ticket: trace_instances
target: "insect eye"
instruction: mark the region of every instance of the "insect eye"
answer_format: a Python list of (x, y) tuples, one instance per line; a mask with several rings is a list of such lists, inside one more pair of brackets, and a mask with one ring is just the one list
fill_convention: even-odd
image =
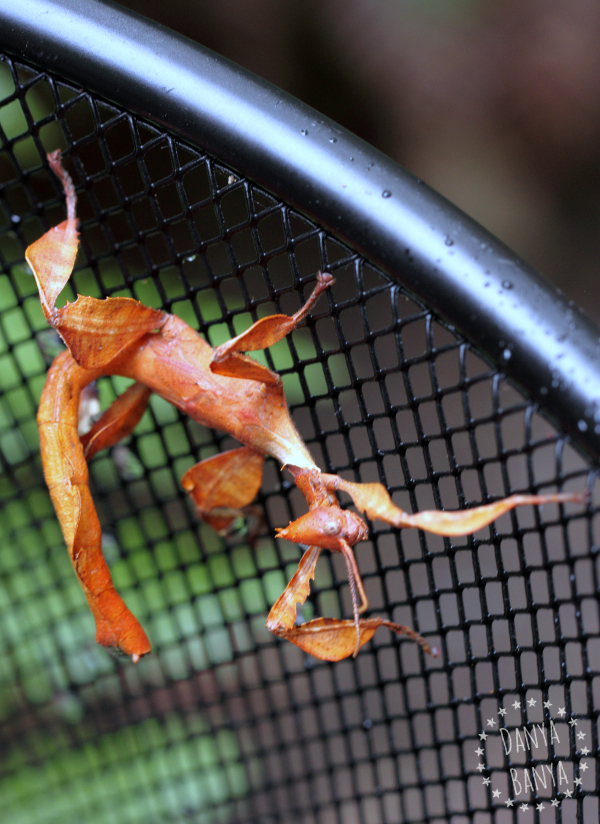
[(329, 517), (325, 522), (322, 527), (323, 532), (327, 535), (337, 535), (341, 530), (341, 523), (339, 518), (335, 517)]

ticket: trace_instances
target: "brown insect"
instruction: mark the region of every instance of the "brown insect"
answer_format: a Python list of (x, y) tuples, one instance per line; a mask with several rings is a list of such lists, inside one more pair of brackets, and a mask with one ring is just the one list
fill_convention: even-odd
[[(516, 506), (584, 500), (583, 494), (515, 495), (485, 506), (457, 512), (432, 511), (408, 514), (394, 505), (386, 489), (379, 483), (355, 483), (319, 471), (291, 420), (279, 376), (243, 353), (269, 347), (295, 329), (334, 280), (330, 274), (319, 273), (314, 291), (294, 316), (276, 315), (257, 320), (247, 331), (215, 349), (181, 319), (124, 297), (102, 300), (81, 296), (57, 310), (54, 304), (72, 272), (78, 248), (75, 190), (57, 151), (47, 155), (51, 167), (63, 184), (69, 217), (26, 249), (26, 257), (35, 275), (45, 316), (69, 347), (53, 361), (41, 398), (38, 419), (44, 473), (76, 574), (96, 620), (96, 641), (131, 656), (134, 662), (151, 650), (148, 638), (115, 589), (101, 550), (101, 529), (89, 489), (87, 462), (97, 453), (132, 433), (154, 391), (201, 424), (233, 435), (243, 446), (200, 462), (182, 476), (182, 486), (194, 499), (199, 517), (218, 530), (224, 532), (253, 500), (261, 485), (264, 455), (272, 456), (287, 468), (308, 503), (308, 512), (278, 532), (279, 536), (308, 546), (293, 577), (269, 613), (267, 629), (321, 659), (335, 661), (357, 653), (381, 625), (410, 637), (431, 653), (428, 643), (411, 629), (376, 617), (362, 617), (368, 604), (352, 547), (369, 535), (362, 517), (340, 507), (335, 492), (348, 493), (359, 511), (399, 528), (420, 528), (446, 537), (471, 534)], [(317, 618), (296, 627), (296, 606), (305, 602), (322, 548), (341, 553), (346, 564), (353, 607), (353, 619)], [(80, 400), (85, 387), (103, 375), (121, 375), (135, 380), (82, 438), (78, 434)]]

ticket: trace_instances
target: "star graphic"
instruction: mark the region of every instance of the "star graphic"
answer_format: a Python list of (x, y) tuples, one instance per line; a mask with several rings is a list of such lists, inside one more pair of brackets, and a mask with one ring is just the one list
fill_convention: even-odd
[(488, 736), (487, 735), (485, 732), (481, 732), (479, 735), (480, 740), (486, 740)]
[(489, 719), (487, 719), (487, 725), (492, 728), (497, 724), (497, 721), (495, 719), (491, 718)]
[(508, 799), (505, 803), (507, 807), (512, 807), (514, 804), (514, 799)]
[(474, 751), (477, 756), (482, 756), (484, 753), (484, 749), (480, 747), (479, 747)]
[(566, 715), (566, 712), (565, 707), (561, 707), (558, 711), (558, 715), (562, 717)]
[(481, 763), (479, 763), (476, 769), (481, 772), (482, 771), (486, 769), (485, 765)]
[(532, 698), (528, 700), (528, 706), (532, 707), (536, 705), (536, 699)]
[(543, 803), (539, 803), (536, 807), (536, 809), (539, 811), (543, 811), (541, 810), (545, 809), (545, 805)]
[(543, 705), (545, 709), (549, 709), (553, 706), (549, 700), (543, 703)]
[(577, 736), (576, 736), (578, 740), (582, 740), (586, 737), (586, 733), (583, 732), (583, 731), (579, 731), (581, 732), (578, 732)]
[(498, 715), (502, 716), (503, 717), (505, 716), (507, 712), (506, 708), (500, 708), (502, 709), (498, 710)]
[(589, 765), (585, 762), (581, 763), (580, 763), (579, 767), (580, 771), (585, 772), (589, 767)]
[(579, 777), (574, 779), (574, 784), (577, 786), (581, 786), (582, 782), (582, 779)]
[(501, 791), (498, 789), (492, 791), (492, 796), (495, 798), (499, 798), (501, 794)]
[(482, 783), (487, 786), (491, 783), (491, 778), (487, 777), (485, 777), (484, 779), (483, 777)]
[(572, 796), (572, 792), (571, 790), (567, 790), (564, 794), (566, 798), (570, 798)]
[(581, 754), (585, 756), (586, 756), (589, 754), (590, 750), (586, 747), (581, 748)]
[(523, 803), (522, 805), (521, 803), (520, 810), (522, 811), (526, 811), (529, 809), (529, 805), (527, 803)]
[(571, 718), (569, 722), (568, 723), (573, 727), (577, 725), (577, 719)]
[(553, 798), (551, 802), (551, 804), (553, 807), (557, 807), (559, 803), (558, 799), (557, 798)]
[(521, 702), (516, 700), (515, 701), (512, 706), (515, 710), (521, 708)]

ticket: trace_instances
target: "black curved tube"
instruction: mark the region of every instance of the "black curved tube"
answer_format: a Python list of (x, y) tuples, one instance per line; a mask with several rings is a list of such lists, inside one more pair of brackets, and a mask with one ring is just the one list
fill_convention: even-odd
[(167, 129), (259, 183), (344, 240), (395, 279), (410, 289), (483, 351), (546, 410), (591, 458), (600, 458), (600, 352), (598, 328), (509, 249), (455, 207), (376, 150), (299, 101), (208, 50), (107, 0), (22, 0), (0, 10), (0, 49), (59, 75)]

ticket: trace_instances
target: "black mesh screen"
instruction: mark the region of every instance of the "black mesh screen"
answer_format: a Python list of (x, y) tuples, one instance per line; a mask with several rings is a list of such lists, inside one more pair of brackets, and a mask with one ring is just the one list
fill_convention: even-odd
[[(338, 279), (304, 327), (263, 356), (282, 376), (295, 421), (321, 468), (356, 481), (382, 481), (405, 510), (466, 507), (518, 491), (577, 490), (595, 481), (589, 465), (501, 372), (418, 301), (330, 235), (267, 193), (167, 134), (79, 90), (4, 58), (0, 66), (0, 459), (0, 797), (5, 821), (24, 823), (297, 822), (328, 824), (598, 822), (597, 718), (600, 705), (600, 638), (594, 507), (570, 506), (519, 509), (470, 538), (444, 539), (373, 524), (370, 540), (355, 548), (373, 614), (411, 625), (442, 649), (438, 660), (382, 629), (356, 659), (326, 665), (266, 633), (264, 618), (299, 562), (300, 547), (273, 539), (273, 531), (305, 510), (288, 474), (268, 461), (259, 502), (265, 522), (253, 548), (243, 535), (225, 541), (197, 520), (178, 480), (193, 463), (229, 446), (223, 435), (200, 428), (156, 396), (132, 438), (91, 462), (92, 488), (104, 531), (104, 550), (118, 588), (149, 633), (154, 652), (136, 666), (116, 660), (95, 644), (93, 621), (73, 573), (42, 477), (35, 414), (48, 365), (63, 345), (44, 321), (32, 275), (24, 262), (24, 248), (65, 216), (62, 194), (45, 161), (45, 152), (62, 147), (78, 190), (82, 248), (67, 297), (129, 295), (183, 317), (214, 345), (243, 330), (258, 316), (297, 310), (320, 268)], [(319, 562), (315, 584), (301, 617), (352, 615), (343, 561), (328, 555)], [(516, 732), (535, 723), (549, 730), (552, 719), (557, 738), (518, 748)], [(105, 379), (98, 388), (104, 407), (127, 383), (121, 379)], [(515, 741), (508, 755), (501, 745), (501, 721)]]

